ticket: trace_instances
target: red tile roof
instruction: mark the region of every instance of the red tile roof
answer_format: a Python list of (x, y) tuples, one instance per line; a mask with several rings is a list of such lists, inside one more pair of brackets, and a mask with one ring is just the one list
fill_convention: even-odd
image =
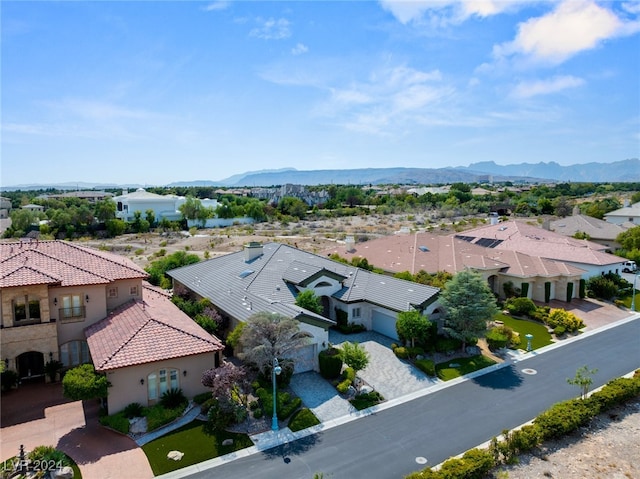
[(40, 284), (56, 284), (63, 286), (98, 284), (106, 284), (119, 279), (145, 278), (149, 275), (131, 260), (112, 253), (96, 250), (66, 241), (35, 241), (0, 242), (0, 287), (9, 287)]
[(86, 329), (85, 334), (96, 370), (103, 371), (175, 358), (218, 351), (224, 347), (219, 339), (208, 333), (172, 303), (166, 296), (145, 288), (144, 293), (144, 300), (131, 301), (113, 311), (108, 317)]

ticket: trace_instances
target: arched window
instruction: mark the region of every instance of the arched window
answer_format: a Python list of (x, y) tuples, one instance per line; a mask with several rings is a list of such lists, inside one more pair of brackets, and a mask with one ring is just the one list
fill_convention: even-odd
[(86, 341), (78, 340), (74, 340), (61, 345), (60, 348), (60, 360), (65, 368), (71, 367), (90, 362), (90, 358), (88, 346)]
[(177, 369), (166, 368), (151, 373), (147, 376), (148, 396), (149, 401), (156, 401), (160, 399), (164, 393), (170, 389), (175, 389), (179, 388), (179, 377)]

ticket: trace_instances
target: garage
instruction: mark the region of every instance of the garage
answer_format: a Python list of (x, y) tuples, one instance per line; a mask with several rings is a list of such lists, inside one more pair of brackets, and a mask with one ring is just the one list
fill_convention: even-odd
[(396, 317), (377, 311), (373, 311), (372, 316), (372, 330), (396, 340), (398, 339), (396, 328)]
[(294, 361), (294, 374), (316, 370), (317, 356), (316, 350), (318, 346), (314, 343), (296, 349), (291, 355), (291, 357)]

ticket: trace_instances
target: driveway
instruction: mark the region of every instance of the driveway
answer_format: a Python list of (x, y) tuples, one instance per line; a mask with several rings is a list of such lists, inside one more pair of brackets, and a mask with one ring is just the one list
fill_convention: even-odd
[(588, 331), (606, 326), (620, 320), (630, 316), (634, 313), (626, 309), (622, 309), (612, 304), (594, 299), (574, 299), (569, 303), (563, 301), (553, 300), (547, 305), (553, 308), (564, 309), (573, 313), (578, 317), (583, 320), (586, 326), (583, 331)]
[(370, 331), (356, 334), (346, 335), (330, 329), (329, 334), (329, 341), (337, 346), (346, 341), (359, 343), (370, 355), (370, 361), (368, 366), (357, 375), (388, 400), (394, 399), (426, 388), (438, 383), (437, 379), (431, 378), (410, 364), (396, 357), (390, 347), (394, 340), (378, 333)]
[(21, 444), (28, 451), (39, 445), (53, 446), (63, 451), (76, 461), (84, 478), (117, 479), (124, 477), (140, 479), (152, 479), (153, 474), (144, 452), (130, 438), (101, 427), (98, 422), (99, 404), (95, 401), (79, 401), (71, 402), (62, 397), (61, 384), (26, 384), (17, 389), (1, 395), (1, 440), (0, 460), (5, 460), (17, 454)]

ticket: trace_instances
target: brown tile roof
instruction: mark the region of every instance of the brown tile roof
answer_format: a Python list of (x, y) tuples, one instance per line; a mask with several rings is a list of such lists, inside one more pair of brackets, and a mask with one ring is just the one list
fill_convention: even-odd
[(473, 237), (472, 243), (483, 239), (501, 241), (493, 249), (518, 251), (526, 254), (560, 261), (600, 266), (622, 263), (623, 259), (615, 255), (604, 252), (605, 246), (589, 241), (576, 239), (519, 221), (511, 221), (490, 225), (463, 232), (464, 236)]
[[(567, 275), (579, 275), (584, 272), (579, 268), (556, 261), (529, 255), (516, 251), (483, 247), (453, 236), (441, 236), (427, 232), (419, 232), (414, 234), (399, 234), (356, 244), (354, 252), (347, 252), (344, 245), (327, 250), (325, 254), (335, 253), (350, 260), (354, 257), (364, 257), (372, 264), (387, 271), (398, 272), (408, 271), (414, 274), (422, 270), (432, 274), (442, 270), (454, 274), (468, 267), (477, 270), (499, 270), (503, 273), (521, 277)], [(465, 236), (466, 232), (459, 235)]]
[(121, 279), (146, 278), (148, 274), (129, 259), (107, 252), (97, 250), (66, 241), (36, 241), (0, 242), (0, 287), (7, 287), (38, 284), (56, 284), (63, 286), (98, 284), (106, 284)]
[(144, 289), (144, 300), (134, 300), (116, 309), (106, 318), (86, 329), (85, 334), (96, 370), (103, 371), (175, 358), (218, 351), (224, 347), (219, 339), (208, 333), (174, 305), (168, 298), (149, 289)]

